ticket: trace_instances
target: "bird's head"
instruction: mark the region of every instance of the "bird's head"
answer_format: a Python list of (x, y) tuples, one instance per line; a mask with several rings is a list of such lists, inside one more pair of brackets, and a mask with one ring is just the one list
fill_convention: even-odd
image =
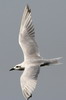
[(23, 67), (19, 64), (9, 70), (10, 71), (17, 70), (21, 71), (24, 70), (24, 67)]

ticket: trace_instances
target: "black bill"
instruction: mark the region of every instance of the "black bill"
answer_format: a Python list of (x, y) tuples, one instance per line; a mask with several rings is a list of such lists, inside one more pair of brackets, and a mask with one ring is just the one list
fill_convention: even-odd
[(12, 71), (16, 69), (12, 68), (8, 71)]

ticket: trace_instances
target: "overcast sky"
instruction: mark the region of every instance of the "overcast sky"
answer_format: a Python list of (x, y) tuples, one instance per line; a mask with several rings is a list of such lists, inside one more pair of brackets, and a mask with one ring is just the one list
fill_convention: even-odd
[(17, 64), (22, 62), (23, 60), (23, 54), (20, 47), (18, 43), (18, 38), (21, 20), (24, 8), (27, 3), (30, 7), (32, 11), (32, 16), (33, 22), (35, 29), (36, 36), (36, 40), (38, 44), (41, 56), (42, 56), (45, 58), (51, 58), (58, 57), (62, 56), (64, 58), (60, 61), (64, 63), (62, 65), (54, 66), (50, 66), (42, 68), (41, 69), (38, 80), (38, 83), (36, 88), (34, 92), (33, 93), (33, 98), (32, 96), (31, 100), (66, 100), (66, 0), (0, 0), (0, 100), (25, 100), (22, 94), (22, 92), (20, 86), (20, 77), (22, 73), (22, 72), (17, 71), (9, 72), (9, 69), (13, 67)]

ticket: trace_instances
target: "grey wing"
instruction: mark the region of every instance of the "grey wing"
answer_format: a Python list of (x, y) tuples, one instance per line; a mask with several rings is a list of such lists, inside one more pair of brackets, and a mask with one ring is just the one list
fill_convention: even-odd
[(38, 48), (37, 44), (35, 40), (35, 33), (33, 23), (32, 24), (31, 10), (28, 5), (27, 5), (24, 10), (24, 11), (21, 23), (19, 35), (19, 43), (22, 49), (24, 54), (24, 58), (26, 59), (29, 58), (30, 60), (30, 57), (37, 56), (39, 56)]
[(26, 99), (28, 99), (32, 96), (32, 92), (33, 92), (36, 86), (37, 82), (38, 75), (39, 73), (40, 67), (36, 66), (34, 66), (26, 68), (24, 72), (23, 73), (23, 74), (20, 79), (20, 82), (23, 94)]

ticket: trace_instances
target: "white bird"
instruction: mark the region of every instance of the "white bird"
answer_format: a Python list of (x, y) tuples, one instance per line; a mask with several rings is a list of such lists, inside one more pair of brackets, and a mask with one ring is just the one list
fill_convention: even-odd
[(14, 67), (10, 69), (10, 71), (15, 70), (24, 70), (24, 71), (20, 78), (20, 82), (22, 91), (25, 98), (27, 100), (31, 97), (32, 97), (32, 93), (34, 90), (36, 86), (37, 82), (38, 75), (40, 70), (40, 67), (44, 66), (48, 66), (52, 64), (59, 64), (58, 60), (62, 58), (61, 57), (57, 58), (49, 59), (43, 59), (40, 55), (39, 51), (38, 50), (38, 46), (35, 40), (35, 35), (34, 26), (32, 22), (31, 11), (31, 10), (28, 5), (27, 5), (24, 10), (23, 16), (22, 18), (20, 30), (19, 35), (19, 43), (23, 52), (24, 56), (24, 60), (23, 63), (19, 64)]

